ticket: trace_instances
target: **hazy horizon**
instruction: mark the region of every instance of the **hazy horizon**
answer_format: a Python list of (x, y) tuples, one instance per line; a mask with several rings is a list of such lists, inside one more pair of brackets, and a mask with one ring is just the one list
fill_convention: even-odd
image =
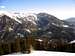
[(66, 19), (71, 17), (75, 17), (75, 0), (0, 0), (0, 10), (9, 11), (22, 12), (30, 12), (32, 13), (45, 12), (55, 16), (60, 19)]

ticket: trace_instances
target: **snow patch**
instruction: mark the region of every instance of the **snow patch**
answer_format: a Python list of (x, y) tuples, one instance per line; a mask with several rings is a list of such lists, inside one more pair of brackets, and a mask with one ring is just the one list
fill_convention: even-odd
[(41, 42), (42, 41), (44, 40), (38, 39), (34, 39)]
[(75, 40), (71, 41), (70, 40), (70, 44), (75, 43)]
[(63, 25), (63, 27), (70, 27), (67, 25)]
[(30, 33), (32, 32), (28, 29), (24, 29), (28, 32)]
[(58, 24), (52, 23), (52, 25), (59, 26)]
[(75, 53), (69, 53), (63, 52), (59, 52), (47, 51), (33, 51), (29, 54), (16, 53), (7, 55), (2, 55), (5, 56), (75, 56)]

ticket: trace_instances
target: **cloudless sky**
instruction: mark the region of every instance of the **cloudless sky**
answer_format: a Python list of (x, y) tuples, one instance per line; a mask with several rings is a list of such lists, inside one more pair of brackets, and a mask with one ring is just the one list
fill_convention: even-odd
[(13, 11), (15, 11), (20, 12), (18, 11), (25, 12), (34, 12), (32, 13), (37, 12), (35, 13), (40, 12), (46, 12), (50, 14), (54, 15), (60, 19), (65, 19), (71, 17), (75, 17), (75, 0), (0, 0), (0, 10)]

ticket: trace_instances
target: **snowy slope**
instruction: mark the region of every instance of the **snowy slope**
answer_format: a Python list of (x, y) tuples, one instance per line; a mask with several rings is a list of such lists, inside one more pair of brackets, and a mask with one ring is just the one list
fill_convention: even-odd
[[(35, 28), (37, 24), (36, 21), (38, 20), (36, 14), (32, 13), (27, 13), (15, 12), (2, 11), (0, 11), (0, 17), (4, 16), (5, 15), (8, 17), (10, 17), (10, 19), (14, 20), (19, 23), (25, 26), (26, 27), (28, 28), (26, 29), (33, 28)], [(27, 30), (27, 31), (28, 31), (29, 30)]]
[(75, 53), (71, 53), (61, 52), (57, 52), (45, 51), (32, 51), (32, 53), (28, 54), (24, 54), (18, 53), (14, 54), (4, 55), (2, 56), (75, 56)]
[(4, 15), (6, 15), (10, 17), (10, 18), (15, 20), (16, 21), (20, 23), (23, 23), (17, 19), (15, 14), (14, 14), (11, 12), (4, 11), (0, 11), (0, 17)]
[[(27, 13), (27, 14), (26, 13), (19, 13), (19, 12), (8, 12), (8, 11), (0, 11), (0, 18), (1, 16), (6, 15), (9, 16), (11, 19), (14, 19), (16, 21), (20, 23), (22, 23), (22, 21), (21, 20), (27, 21), (26, 20), (32, 22), (32, 23), (36, 24), (34, 21), (36, 21), (37, 20), (37, 16), (34, 14), (33, 13)], [(17, 19), (18, 17), (19, 19)], [(20, 20), (19, 20), (20, 19)]]

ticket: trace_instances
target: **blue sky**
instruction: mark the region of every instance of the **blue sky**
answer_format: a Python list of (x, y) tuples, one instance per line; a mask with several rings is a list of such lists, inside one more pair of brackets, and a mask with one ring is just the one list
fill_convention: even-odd
[(74, 17), (75, 15), (75, 0), (0, 0), (0, 10), (13, 11), (19, 11), (26, 12), (24, 11), (35, 12), (46, 12), (56, 16), (57, 17), (63, 19), (70, 17)]
[(41, 8), (41, 9), (46, 8), (61, 8), (72, 7), (74, 5), (75, 7), (75, 2), (74, 4), (75, 1), (73, 0), (1, 0), (0, 5), (2, 6), (6, 6), (5, 10), (6, 9), (10, 10), (8, 9), (13, 10), (14, 8), (17, 9), (28, 9)]

